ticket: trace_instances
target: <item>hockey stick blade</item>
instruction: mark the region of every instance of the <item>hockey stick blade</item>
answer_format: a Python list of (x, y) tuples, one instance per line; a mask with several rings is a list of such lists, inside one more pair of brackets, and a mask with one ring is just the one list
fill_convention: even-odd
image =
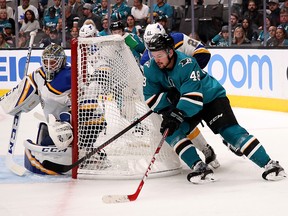
[(166, 129), (155, 151), (148, 167), (135, 193), (130, 195), (105, 195), (102, 197), (102, 201), (105, 203), (109, 204), (114, 203), (122, 203), (131, 201), (135, 201), (138, 197), (142, 189), (146, 179), (148, 176), (150, 170), (152, 169), (152, 165), (154, 164), (156, 159), (156, 155), (160, 152), (160, 150), (165, 140), (169, 133), (169, 129)]
[(108, 204), (113, 203), (122, 203), (131, 201), (128, 196), (129, 195), (106, 195), (102, 197), (102, 200), (103, 202)]
[[(129, 195), (105, 195), (102, 197), (102, 201), (107, 204), (118, 203), (122, 203), (126, 202), (135, 201), (137, 198), (144, 184), (144, 180), (142, 179), (139, 186), (138, 187), (137, 191), (133, 194)], [(146, 170), (145, 176), (147, 177), (147, 172)]]
[(10, 156), (6, 156), (6, 158), (5, 163), (9, 170), (13, 172), (15, 174), (19, 176), (23, 176), (25, 174), (26, 170), (25, 168), (13, 161), (12, 156), (11, 154)]
[(142, 121), (146, 118), (151, 114), (154, 112), (151, 110), (148, 111), (148, 112), (121, 131), (105, 142), (96, 148), (91, 151), (91, 152), (87, 154), (83, 157), (70, 165), (65, 165), (59, 164), (46, 160), (43, 161), (42, 164), (44, 168), (51, 170), (60, 174), (64, 173), (69, 171), (91, 157), (93, 155), (111, 143), (124, 134), (136, 125)]

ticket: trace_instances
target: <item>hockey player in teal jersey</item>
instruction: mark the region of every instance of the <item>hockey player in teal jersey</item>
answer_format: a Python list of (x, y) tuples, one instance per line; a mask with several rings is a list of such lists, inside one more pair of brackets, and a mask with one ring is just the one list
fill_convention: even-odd
[[(190, 56), (192, 56), (196, 59), (198, 64), (201, 68), (205, 68), (211, 56), (211, 54), (204, 46), (201, 42), (193, 39), (182, 33), (171, 33), (170, 35), (174, 41), (174, 49), (182, 52)], [(196, 148), (204, 154), (205, 158), (205, 163), (211, 166), (216, 169), (221, 165), (219, 163), (213, 148), (208, 143), (202, 134), (198, 127), (195, 127), (187, 136), (191, 141)], [(159, 23), (153, 23), (155, 24), (150, 24), (146, 26), (145, 32), (143, 37), (145, 44), (148, 44), (152, 37), (156, 34), (166, 34), (164, 27)], [(178, 91), (171, 88), (167, 94), (171, 96), (170, 101), (177, 103), (180, 97), (180, 95)], [(141, 58), (140, 64), (143, 65), (150, 59), (151, 55), (146, 48)]]
[[(280, 180), (286, 177), (284, 170), (277, 161), (272, 160), (258, 140), (239, 125), (234, 115), (224, 89), (217, 80), (202, 70), (194, 58), (174, 50), (174, 42), (172, 37), (166, 34), (158, 34), (152, 37), (148, 44), (148, 48), (152, 55), (152, 59), (144, 65), (144, 84), (143, 88), (145, 100), (149, 107), (155, 112), (162, 115), (163, 119), (160, 131), (162, 134), (166, 128), (169, 128), (169, 135), (166, 140), (174, 149), (179, 156), (193, 171), (186, 177), (190, 182), (197, 183), (213, 181), (214, 177), (213, 171), (200, 159), (191, 141), (187, 138), (187, 134), (203, 120), (215, 134), (219, 134), (228, 142), (233, 146), (238, 149), (248, 158), (260, 167), (265, 169), (262, 176), (265, 180)], [(176, 106), (172, 105), (168, 93), (170, 88), (176, 88), (180, 94), (180, 98)]]

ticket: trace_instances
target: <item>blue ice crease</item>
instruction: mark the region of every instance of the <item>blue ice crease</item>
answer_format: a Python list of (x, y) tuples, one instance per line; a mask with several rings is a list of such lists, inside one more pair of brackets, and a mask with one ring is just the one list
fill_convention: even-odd
[[(51, 176), (47, 175), (42, 175), (34, 174), (30, 172), (27, 170), (24, 176), (18, 176), (12, 172), (6, 167), (5, 162), (5, 156), (0, 156), (0, 184), (10, 184), (37, 183), (53, 183), (68, 182), (72, 180), (70, 175)], [(17, 155), (15, 156), (14, 157), (14, 161), (18, 164), (24, 166), (24, 156), (22, 155)]]

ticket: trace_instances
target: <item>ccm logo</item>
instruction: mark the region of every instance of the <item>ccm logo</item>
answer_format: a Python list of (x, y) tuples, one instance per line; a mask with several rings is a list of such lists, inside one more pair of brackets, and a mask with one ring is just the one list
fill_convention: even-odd
[(211, 120), (209, 122), (210, 126), (211, 125), (218, 119), (223, 116), (223, 113), (220, 114), (216, 116)]
[(50, 148), (52, 147), (48, 148), (44, 148), (43, 147), (42, 152), (66, 152), (67, 150), (67, 148), (62, 150), (59, 150), (59, 149), (55, 147), (56, 148)]

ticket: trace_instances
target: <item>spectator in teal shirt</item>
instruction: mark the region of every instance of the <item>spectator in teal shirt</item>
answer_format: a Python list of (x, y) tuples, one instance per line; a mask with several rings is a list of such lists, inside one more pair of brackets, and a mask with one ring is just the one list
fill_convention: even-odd
[(125, 23), (127, 18), (127, 16), (131, 14), (131, 7), (128, 6), (124, 1), (125, 0), (115, 0), (115, 3), (112, 7), (111, 19), (112, 21), (116, 21), (120, 20)]
[(229, 32), (227, 24), (226, 26), (223, 26), (220, 33), (213, 37), (210, 43), (211, 46), (220, 46), (224, 47), (225, 46), (229, 46)]
[(103, 20), (102, 18), (102, 24), (103, 30), (98, 33), (98, 36), (104, 36), (109, 35), (111, 34), (109, 28), (109, 23), (108, 18), (104, 18)]
[(163, 14), (168, 16), (168, 18), (172, 18), (173, 14), (173, 10), (172, 6), (167, 3), (164, 2), (164, 0), (156, 0), (157, 3), (153, 5), (153, 12), (155, 12), (159, 14)]

